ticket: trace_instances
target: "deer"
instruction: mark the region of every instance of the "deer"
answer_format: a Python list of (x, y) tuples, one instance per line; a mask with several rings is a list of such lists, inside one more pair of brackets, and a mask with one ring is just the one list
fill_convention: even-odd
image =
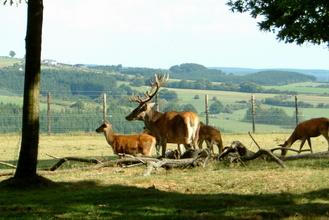
[(129, 135), (119, 134), (114, 133), (112, 128), (112, 124), (108, 121), (104, 121), (96, 130), (97, 133), (104, 133), (106, 140), (110, 146), (111, 146), (114, 153), (117, 154), (121, 153), (124, 154), (130, 154), (135, 156), (136, 155), (140, 153), (141, 154), (145, 156), (151, 156), (152, 150), (155, 147), (156, 141), (155, 137), (145, 133), (133, 134)]
[(221, 135), (221, 132), (217, 129), (213, 127), (200, 122), (199, 136), (198, 143), (199, 148), (201, 149), (202, 147), (203, 142), (205, 141), (208, 149), (214, 154), (213, 144), (217, 145), (219, 155), (223, 150), (223, 143)]
[(145, 126), (156, 138), (162, 148), (162, 157), (165, 157), (166, 149), (166, 144), (171, 143), (182, 144), (196, 148), (198, 142), (198, 138), (200, 123), (199, 117), (196, 113), (189, 111), (178, 112), (174, 111), (164, 112), (160, 112), (153, 109), (155, 103), (150, 103), (151, 99), (156, 95), (160, 87), (169, 79), (169, 75), (160, 76), (157, 74), (155, 74), (155, 78), (153, 82), (151, 82), (151, 91), (145, 92), (144, 98), (137, 96), (130, 97), (130, 101), (137, 102), (138, 106), (128, 115), (125, 117), (127, 121), (138, 120), (143, 121)]
[[(283, 144), (279, 145), (279, 146), (287, 148), (291, 147), (291, 146), (295, 141), (300, 140), (301, 140), (301, 142), (299, 152), (300, 154), (302, 151), (303, 145), (304, 145), (306, 140), (307, 140), (311, 153), (313, 153), (313, 151), (311, 143), (311, 137), (317, 137), (321, 135), (323, 135), (327, 141), (328, 143), (328, 152), (329, 150), (329, 138), (328, 134), (329, 128), (329, 119), (327, 118), (322, 117), (320, 118), (315, 118), (307, 120), (298, 124), (291, 135), (290, 136)], [(281, 152), (281, 156), (285, 156), (287, 152), (287, 149), (282, 149)]]
[[(173, 151), (174, 153), (175, 151), (175, 156), (173, 157), (169, 157), (167, 156), (167, 152), (166, 151), (166, 156), (164, 157), (174, 159), (173, 158), (179, 159), (183, 152), (182, 151), (181, 144), (177, 144), (177, 150)], [(161, 145), (160, 144), (158, 139), (155, 147), (157, 156), (161, 155), (160, 154)], [(154, 136), (154, 134), (149, 130), (145, 127), (143, 128), (143, 133), (144, 133)], [(185, 150), (190, 149), (190, 146), (188, 145), (184, 145)], [(162, 112), (158, 112), (159, 114), (163, 114)]]

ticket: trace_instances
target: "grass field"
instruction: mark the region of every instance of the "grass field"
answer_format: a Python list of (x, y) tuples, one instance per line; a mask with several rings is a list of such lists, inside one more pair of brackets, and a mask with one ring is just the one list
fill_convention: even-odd
[[(235, 102), (244, 101), (250, 104), (251, 94), (247, 93), (223, 91), (197, 90), (183, 89), (171, 89), (178, 94), (180, 104), (193, 104), (197, 109), (202, 120), (205, 121), (204, 111), (205, 113), (205, 99), (204, 97), (207, 93), (210, 107), (213, 102), (212, 98), (215, 97), (225, 105), (236, 104)], [(241, 121), (245, 115), (247, 108), (245, 108), (240, 110), (234, 111), (230, 114), (224, 113), (217, 114), (210, 117), (209, 121), (211, 125), (221, 128), (224, 132), (235, 133), (244, 133), (251, 130), (251, 124)], [(302, 121), (303, 120), (316, 117), (328, 117), (329, 113), (329, 108), (299, 108), (299, 115)], [(292, 124), (289, 128), (277, 125), (257, 124), (255, 129), (259, 132), (270, 133), (286, 132), (290, 131), (296, 125)], [(302, 94), (298, 96), (298, 100), (316, 105), (320, 103), (329, 104), (329, 97), (320, 95), (310, 94)], [(271, 106), (263, 104), (261, 105), (265, 107), (272, 107), (284, 109), (289, 116), (294, 116), (295, 112), (295, 108), (289, 107)], [(270, 94), (256, 93), (255, 96), (258, 101), (271, 97), (277, 96), (277, 94)], [(199, 95), (201, 99), (194, 99), (194, 95)], [(292, 102), (294, 99), (294, 95), (289, 98)], [(272, 117), (276, 117), (274, 114)]]
[[(243, 101), (247, 103), (245, 108), (228, 113), (223, 113), (211, 115), (209, 119), (209, 124), (219, 128), (224, 132), (229, 133), (245, 133), (251, 130), (252, 124), (242, 121), (246, 113), (250, 100), (251, 94), (247, 93), (234, 92), (201, 90), (179, 89), (171, 89), (178, 94), (179, 104), (192, 104), (197, 110), (202, 121), (205, 121), (205, 102), (204, 97), (207, 93), (209, 97), (209, 106), (214, 102), (211, 98), (215, 97), (225, 105), (236, 104), (236, 102)], [(299, 108), (299, 114), (302, 120), (317, 117), (328, 117), (329, 113), (329, 108)], [(266, 133), (271, 133), (290, 132), (295, 125), (294, 123), (289, 126), (270, 125), (268, 124), (256, 124), (256, 131)], [(316, 105), (320, 103), (329, 104), (329, 97), (325, 96), (317, 95), (304, 94), (298, 96), (299, 101), (307, 102)], [(57, 99), (53, 98), (51, 106), (52, 111), (60, 111), (67, 106), (72, 105), (73, 101)], [(2, 95), (0, 98), (0, 102), (5, 103), (9, 103), (22, 104), (22, 98), (17, 96), (8, 96)], [(273, 97), (277, 94), (254, 94), (257, 100), (261, 100), (268, 97)], [(289, 116), (294, 116), (295, 112), (294, 108), (274, 106), (278, 108), (284, 109)], [(42, 96), (40, 106), (41, 110), (46, 110), (47, 106), (45, 97)], [(97, 105), (100, 107), (102, 103), (88, 102), (91, 107)], [(139, 90), (146, 92), (149, 87), (140, 87)], [(194, 95), (199, 95), (200, 99), (194, 99)], [(292, 102), (294, 99), (294, 95), (289, 98)], [(108, 104), (111, 105), (111, 100), (108, 100)], [(273, 107), (272, 106), (262, 105), (266, 107)], [(161, 102), (160, 104), (160, 111), (161, 109)], [(274, 114), (272, 117), (276, 117)]]
[[(72, 219), (222, 219), (292, 219), (329, 218), (329, 165), (327, 160), (306, 160), (286, 162), (288, 168), (284, 169), (278, 167), (274, 162), (256, 161), (248, 162), (246, 167), (234, 165), (227, 165), (220, 162), (211, 162), (205, 168), (199, 167), (191, 169), (176, 169), (170, 170), (158, 169), (148, 177), (143, 176), (146, 167), (123, 168), (114, 167), (94, 169), (89, 165), (71, 162), (54, 172), (44, 171), (38, 171), (41, 175), (55, 182), (47, 187), (25, 190), (17, 190), (0, 186), (0, 219), (53, 219), (57, 218)], [(104, 136), (92, 134), (57, 135), (51, 136), (41, 135), (39, 151), (39, 169), (49, 167), (57, 161), (48, 155), (59, 157), (69, 156), (88, 157), (101, 159), (113, 157), (112, 150), (108, 147)], [(0, 135), (0, 161), (13, 162), (17, 157), (20, 140), (19, 135)], [(254, 134), (255, 138), (262, 147), (271, 148), (286, 139), (289, 134)], [(252, 150), (256, 150), (256, 146), (247, 135), (233, 135), (223, 134), (224, 145), (228, 145), (234, 140), (239, 140)], [(327, 144), (324, 138), (320, 137), (312, 140), (316, 151), (322, 151), (327, 149)], [(14, 171), (0, 166), (0, 174)], [(5, 180), (9, 176), (1, 176), (0, 181)]]
[(328, 88), (322, 88), (317, 86), (324, 84), (323, 83), (311, 82), (305, 82), (303, 83), (295, 83), (287, 85), (277, 86), (263, 86), (264, 88), (269, 89), (276, 89), (282, 91), (292, 91), (304, 94), (306, 93), (313, 94), (319, 94), (328, 93)]

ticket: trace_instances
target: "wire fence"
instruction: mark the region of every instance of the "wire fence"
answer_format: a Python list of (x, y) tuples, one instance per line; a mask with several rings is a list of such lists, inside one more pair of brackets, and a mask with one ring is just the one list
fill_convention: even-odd
[[(329, 96), (316, 95), (281, 96), (282, 101), (284, 99), (290, 104), (284, 107), (282, 103), (270, 104), (264, 102), (265, 98), (276, 96), (272, 94), (250, 94), (214, 92), (210, 94), (203, 93), (199, 95), (199, 91), (190, 91), (189, 93), (179, 94), (177, 98), (173, 100), (168, 100), (164, 97), (158, 97), (158, 105), (161, 111), (166, 111), (169, 105), (174, 110), (182, 110), (185, 106), (193, 107), (202, 121), (220, 129), (223, 133), (245, 133), (251, 131), (258, 133), (269, 133), (290, 132), (295, 127), (297, 123), (307, 119), (318, 117), (328, 117), (329, 113)], [(131, 112), (138, 105), (135, 103), (129, 103), (128, 99), (129, 95), (112, 94), (114, 92), (107, 92), (107, 98), (104, 104), (102, 94), (97, 97), (87, 98), (81, 90), (81, 93), (73, 97), (63, 97), (64, 94), (53, 92), (43, 92), (40, 98), (40, 129), (41, 133), (62, 133), (85, 132), (93, 132), (100, 124), (104, 117), (112, 122), (116, 131), (122, 133), (130, 133), (142, 131), (144, 126), (143, 122), (137, 120), (132, 122), (125, 120), (125, 116)], [(14, 96), (0, 99), (0, 133), (20, 132), (22, 124), (22, 97)], [(219, 100), (222, 104), (217, 112), (211, 106)], [(101, 94), (100, 90), (94, 93)], [(299, 102), (303, 104), (301, 108)]]

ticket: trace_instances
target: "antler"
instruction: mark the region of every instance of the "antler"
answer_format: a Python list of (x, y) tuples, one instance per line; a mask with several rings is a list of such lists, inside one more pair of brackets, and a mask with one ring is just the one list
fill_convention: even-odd
[[(169, 74), (165, 74), (161, 76), (160, 76), (157, 74), (155, 74), (155, 78), (154, 81), (151, 82), (151, 91), (146, 91), (144, 95), (145, 95), (145, 97), (144, 99), (139, 96), (133, 96), (128, 99), (131, 101), (132, 101), (136, 102), (140, 104), (143, 104), (151, 100), (157, 93), (160, 87), (164, 85), (169, 78)], [(154, 91), (152, 91), (153, 89)], [(155, 87), (155, 90), (154, 89)]]

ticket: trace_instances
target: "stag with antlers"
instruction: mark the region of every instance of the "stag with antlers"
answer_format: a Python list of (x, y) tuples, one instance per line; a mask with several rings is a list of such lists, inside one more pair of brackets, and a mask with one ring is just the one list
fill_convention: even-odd
[(151, 84), (151, 91), (147, 91), (144, 98), (137, 96), (133, 96), (130, 100), (139, 103), (138, 107), (133, 110), (127, 117), (126, 115), (126, 120), (130, 121), (135, 120), (139, 120), (144, 121), (145, 126), (156, 138), (159, 143), (162, 147), (162, 156), (165, 157), (166, 148), (166, 144), (169, 143), (183, 144), (189, 146), (196, 147), (198, 142), (198, 136), (200, 124), (199, 118), (197, 114), (193, 112), (188, 111), (182, 112), (177, 112), (173, 111), (161, 113), (153, 109), (154, 103), (150, 103), (151, 99), (156, 95), (160, 87), (168, 80), (169, 76), (165, 75), (160, 76), (156, 74), (155, 79)]

